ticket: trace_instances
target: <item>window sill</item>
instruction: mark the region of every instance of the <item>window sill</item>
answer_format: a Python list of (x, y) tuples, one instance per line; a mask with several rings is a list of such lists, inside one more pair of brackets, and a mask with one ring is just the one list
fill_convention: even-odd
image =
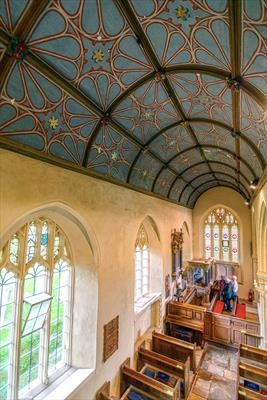
[(152, 293), (142, 297), (134, 303), (134, 312), (136, 317), (137, 317), (141, 314), (154, 303), (160, 299), (161, 297), (161, 293)]
[(56, 380), (44, 390), (36, 396), (35, 395), (34, 400), (67, 400), (82, 384), (92, 373), (95, 370), (91, 369), (78, 369), (70, 368), (66, 373)]

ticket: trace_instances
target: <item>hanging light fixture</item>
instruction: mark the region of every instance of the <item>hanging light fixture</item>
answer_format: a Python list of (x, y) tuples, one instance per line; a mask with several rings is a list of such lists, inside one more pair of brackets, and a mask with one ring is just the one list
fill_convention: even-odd
[(255, 190), (258, 184), (259, 180), (260, 179), (256, 178), (252, 181), (251, 180), (250, 187), (251, 189)]

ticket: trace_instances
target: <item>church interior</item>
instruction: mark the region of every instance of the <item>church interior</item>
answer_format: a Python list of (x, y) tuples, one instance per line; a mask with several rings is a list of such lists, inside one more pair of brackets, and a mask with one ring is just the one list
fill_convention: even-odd
[(0, 400), (204, 400), (267, 399), (267, 12), (267, 0), (0, 0), (0, 369)]

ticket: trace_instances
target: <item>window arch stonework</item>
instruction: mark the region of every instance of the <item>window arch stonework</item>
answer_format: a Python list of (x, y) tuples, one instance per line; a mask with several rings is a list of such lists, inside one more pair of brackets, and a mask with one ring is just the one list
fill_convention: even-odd
[(224, 207), (218, 207), (211, 210), (204, 219), (203, 234), (203, 248), (204, 258), (214, 257), (217, 260), (228, 262), (239, 262), (240, 236), (240, 227), (236, 216), (231, 211)]
[(71, 259), (69, 245), (66, 237), (62, 230), (52, 221), (46, 218), (40, 217), (27, 223), (20, 229), (12, 235), (1, 251), (0, 264), (0, 289), (1, 311), (0, 326), (2, 339), (0, 346), (1, 357), (0, 382), (0, 399), (6, 399), (10, 398), (15, 399), (36, 388), (40, 385), (47, 384), (55, 372), (66, 368), (70, 362), (70, 320), (72, 276)]

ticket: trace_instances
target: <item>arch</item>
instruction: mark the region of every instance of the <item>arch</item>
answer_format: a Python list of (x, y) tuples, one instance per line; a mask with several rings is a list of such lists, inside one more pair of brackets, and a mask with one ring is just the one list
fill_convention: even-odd
[[(136, 233), (136, 237), (138, 240), (138, 235), (140, 228), (144, 228), (147, 239), (149, 256), (149, 288), (148, 293), (134, 302), (135, 315), (134, 330), (135, 341), (138, 345), (138, 338), (141, 336), (150, 328), (154, 329), (159, 326), (161, 313), (160, 309), (162, 305), (161, 300), (161, 295), (164, 289), (163, 266), (163, 262), (159, 229), (154, 219), (150, 216), (146, 216), (140, 223)], [(132, 253), (136, 254), (136, 247)], [(136, 261), (134, 264), (136, 270)], [(135, 278), (133, 282), (135, 285)]]
[[(75, 211), (64, 203), (56, 202), (47, 203), (35, 208), (19, 217), (11, 226), (7, 227), (0, 237), (1, 249), (5, 244), (11, 235), (29, 221), (42, 216), (48, 218), (56, 223), (62, 230), (68, 239), (74, 267), (74, 282), (73, 289), (74, 297), (72, 312), (72, 323), (71, 334), (72, 338), (70, 363), (72, 367), (95, 369), (96, 365), (97, 347), (97, 320), (98, 298), (98, 283), (99, 247), (93, 230), (88, 223)], [(84, 336), (84, 331), (88, 332), (86, 338)]]
[(163, 264), (161, 248), (160, 235), (159, 230), (155, 221), (151, 216), (146, 216), (143, 220), (140, 226), (143, 225), (146, 231), (148, 238), (150, 258), (150, 268), (152, 273), (150, 273), (150, 292), (162, 292), (163, 284)]
[(192, 244), (192, 239), (187, 222), (185, 220), (182, 225), (183, 239), (184, 240), (183, 247), (183, 260), (187, 260), (191, 259), (191, 255), (192, 251), (191, 252)]
[(267, 208), (264, 202), (265, 201), (262, 201), (260, 209), (259, 218), (259, 225), (257, 230), (258, 234), (258, 266), (261, 272), (267, 273)]
[[(213, 257), (218, 260), (223, 260), (227, 262), (240, 262), (241, 246), (241, 221), (239, 217), (236, 212), (229, 207), (221, 204), (219, 205), (215, 205), (209, 208), (203, 215), (201, 219), (201, 232), (203, 237), (202, 242), (203, 256), (204, 258)], [(229, 224), (233, 227), (237, 225), (237, 239), (231, 238), (232, 228), (226, 228)], [(210, 217), (211, 221), (207, 223), (207, 226), (210, 227), (207, 232), (205, 229), (205, 221), (210, 215), (214, 210), (216, 215)], [(233, 257), (235, 253), (231, 254), (231, 249), (235, 250), (233, 249), (237, 247), (238, 254), (237, 258)], [(207, 240), (209, 241), (210, 252), (205, 253), (205, 242), (207, 246)], [(215, 239), (216, 230), (213, 238), (213, 236), (215, 226), (217, 226), (218, 232), (217, 231), (218, 239)], [(215, 252), (214, 241), (218, 240), (216, 254)], [(205, 232), (210, 235), (210, 239), (205, 240)], [(228, 259), (224, 257), (225, 249), (228, 254)], [(233, 216), (237, 223), (236, 225), (234, 221), (235, 220), (231, 220), (231, 215)], [(227, 215), (228, 212), (232, 214), (228, 217), (228, 223), (227, 221)], [(219, 210), (225, 211), (222, 215)], [(229, 243), (224, 245), (224, 240)], [(224, 214), (226, 219), (226, 222), (224, 222)], [(224, 228), (226, 230), (224, 233)], [(226, 250), (228, 247), (228, 251)]]

